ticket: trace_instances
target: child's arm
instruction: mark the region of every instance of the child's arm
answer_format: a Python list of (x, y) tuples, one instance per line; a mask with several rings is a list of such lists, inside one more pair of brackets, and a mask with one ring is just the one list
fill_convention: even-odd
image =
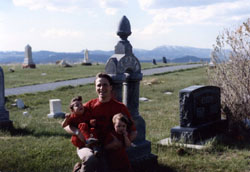
[(70, 113), (66, 113), (65, 118), (61, 124), (63, 128), (64, 128), (69, 125), (69, 121), (71, 113), (70, 115)]
[(113, 137), (113, 140), (109, 143), (104, 146), (104, 148), (108, 150), (108, 149), (111, 150), (115, 150), (121, 147), (122, 147), (122, 142), (117, 139), (114, 135), (110, 135)]
[(123, 134), (124, 138), (125, 146), (128, 147), (132, 146), (131, 145), (131, 142), (128, 136), (127, 130), (126, 132), (125, 130)]

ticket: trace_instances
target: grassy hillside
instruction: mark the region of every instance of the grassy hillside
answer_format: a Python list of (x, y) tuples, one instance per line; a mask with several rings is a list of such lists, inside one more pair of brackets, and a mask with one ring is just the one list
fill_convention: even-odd
[[(159, 140), (170, 136), (170, 129), (179, 124), (179, 90), (192, 85), (203, 84), (207, 84), (206, 68), (198, 68), (164, 74), (144, 77), (141, 83), (140, 90), (140, 97), (147, 97), (152, 101), (140, 102), (139, 110), (140, 114), (146, 121), (146, 139), (152, 142), (152, 153), (158, 155), (159, 166), (156, 171), (167, 171), (167, 170), (184, 172), (197, 171), (250, 171), (250, 163), (249, 165), (250, 156), (249, 143), (239, 142), (228, 139), (221, 142), (220, 137), (212, 141), (207, 149), (202, 150), (198, 150), (183, 148), (183, 154), (178, 154), (180, 147), (174, 146), (161, 146), (157, 144)], [(62, 119), (50, 119), (46, 117), (49, 112), (49, 99), (57, 98), (62, 100), (62, 111), (68, 111), (68, 105), (71, 98), (77, 95), (81, 95), (85, 101), (96, 97), (95, 89), (93, 84), (74, 87), (64, 87), (53, 91), (49, 91), (41, 93), (20, 95), (7, 97), (7, 102), (6, 106), (10, 113), (10, 118), (13, 122), (15, 130), (11, 132), (6, 132), (0, 131), (0, 172), (44, 171), (71, 171), (73, 166), (78, 160), (75, 147), (70, 143), (70, 136), (60, 126)], [(16, 98), (21, 98), (28, 107), (27, 109), (21, 110), (11, 105)], [(171, 96), (163, 93), (167, 91), (172, 92)], [(28, 112), (29, 116), (23, 116), (24, 111)]]

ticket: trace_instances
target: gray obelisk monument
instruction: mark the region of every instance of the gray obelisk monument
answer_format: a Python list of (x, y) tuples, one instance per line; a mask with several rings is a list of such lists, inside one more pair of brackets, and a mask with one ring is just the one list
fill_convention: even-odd
[(151, 143), (145, 139), (145, 121), (140, 115), (138, 110), (139, 106), (139, 96), (140, 82), (144, 76), (141, 72), (141, 66), (139, 60), (134, 56), (130, 42), (127, 39), (130, 34), (131, 36), (131, 30), (130, 23), (126, 16), (123, 16), (118, 27), (117, 34), (121, 39), (115, 47), (115, 54), (112, 55), (107, 62), (105, 67), (105, 71), (111, 76), (114, 82), (113, 89), (115, 98), (119, 101), (124, 103), (128, 108), (136, 125), (138, 133), (137, 137), (134, 143), (137, 146), (131, 148), (127, 151), (132, 165), (138, 166), (137, 164), (141, 165), (145, 167), (151, 165), (151, 166), (157, 163), (157, 156), (151, 154)]
[(2, 69), (0, 66), (0, 129), (11, 129), (13, 126), (12, 121), (9, 120), (9, 113), (5, 108), (5, 93), (4, 78), (4, 74)]
[(25, 68), (36, 68), (36, 66), (34, 62), (33, 63), (32, 54), (32, 49), (30, 45), (27, 45), (25, 48), (25, 56), (24, 61), (22, 67)]

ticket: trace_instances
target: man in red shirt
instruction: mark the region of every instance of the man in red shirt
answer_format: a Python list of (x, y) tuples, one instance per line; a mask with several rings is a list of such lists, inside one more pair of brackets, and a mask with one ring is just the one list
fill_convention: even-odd
[[(131, 116), (126, 106), (113, 98), (112, 93), (112, 80), (110, 76), (104, 73), (98, 73), (96, 76), (95, 85), (96, 91), (98, 98), (91, 100), (84, 105), (90, 112), (92, 119), (96, 119), (96, 126), (98, 138), (101, 143), (103, 143), (105, 139), (109, 132), (111, 132), (113, 126), (112, 121), (113, 116), (118, 113), (122, 113), (132, 120)], [(81, 160), (83, 161), (82, 166), (82, 171), (93, 171), (96, 169), (98, 162), (98, 158), (94, 156), (92, 150), (86, 147), (79, 149), (77, 149), (77, 153)], [(68, 126), (64, 128), (69, 134), (76, 135), (80, 138), (84, 136), (78, 131), (80, 130), (72, 126)], [(136, 125), (132, 125), (131, 132), (129, 134), (129, 138), (132, 142), (136, 138), (137, 132), (135, 126)], [(122, 147), (124, 145), (117, 139), (113, 139), (112, 144), (114, 150)]]

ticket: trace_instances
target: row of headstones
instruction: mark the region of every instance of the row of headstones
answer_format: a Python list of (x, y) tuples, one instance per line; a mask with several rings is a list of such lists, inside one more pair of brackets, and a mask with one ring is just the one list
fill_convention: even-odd
[[(25, 54), (24, 61), (22, 65), (23, 68), (36, 68), (36, 66), (34, 62), (33, 63), (32, 54), (32, 49), (30, 45), (27, 45), (25, 48)], [(83, 65), (91, 65), (91, 62), (89, 61), (88, 50), (86, 49), (84, 53), (84, 58), (82, 64)], [(62, 62), (66, 63), (65, 62), (65, 61), (62, 60)]]
[[(174, 127), (171, 130), (171, 138), (178, 141), (180, 140), (185, 142), (192, 143), (197, 143), (201, 141), (214, 136), (224, 129), (226, 128), (226, 120), (221, 120), (221, 115), (220, 92), (220, 88), (213, 86), (192, 86), (187, 88), (180, 90), (179, 94), (180, 112), (180, 126)], [(4, 80), (4, 76), (2, 68), (0, 67), (0, 116), (0, 127), (7, 127), (7, 128), (12, 126), (12, 121), (9, 120), (9, 112), (5, 108)], [(49, 103), (50, 103), (50, 114), (47, 115), (51, 118), (64, 117), (64, 114), (61, 110), (61, 99), (51, 99)]]
[[(166, 57), (164, 55), (162, 58), (162, 63), (166, 63), (164, 64), (168, 63)], [(152, 62), (154, 65), (157, 65), (157, 63), (155, 59), (153, 59)]]

